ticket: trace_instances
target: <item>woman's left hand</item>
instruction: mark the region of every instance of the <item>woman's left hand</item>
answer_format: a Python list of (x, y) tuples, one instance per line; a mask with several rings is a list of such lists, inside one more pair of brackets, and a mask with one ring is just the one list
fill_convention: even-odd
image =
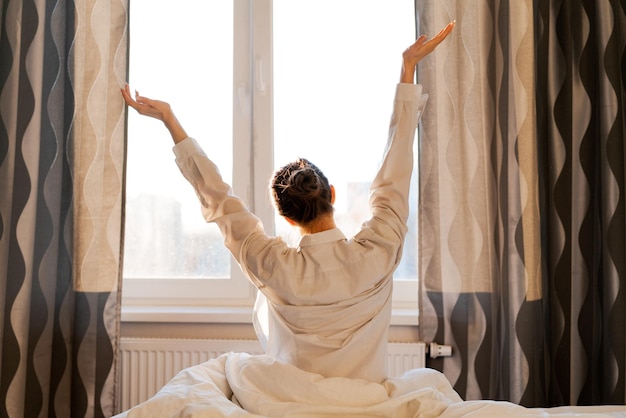
[(150, 99), (139, 95), (139, 94), (136, 90), (134, 100), (130, 91), (130, 87), (127, 83), (121, 91), (123, 97), (127, 105), (136, 110), (139, 114), (155, 118), (162, 121), (165, 121), (169, 115), (173, 114), (171, 107), (168, 103), (162, 101)]
[(177, 119), (169, 103), (163, 101), (155, 100), (142, 96), (135, 92), (135, 98), (132, 97), (129, 86), (127, 83), (124, 88), (120, 89), (123, 98), (128, 106), (136, 110), (139, 114), (157, 119), (163, 122), (169, 131), (175, 143), (177, 143), (188, 137), (187, 134)]

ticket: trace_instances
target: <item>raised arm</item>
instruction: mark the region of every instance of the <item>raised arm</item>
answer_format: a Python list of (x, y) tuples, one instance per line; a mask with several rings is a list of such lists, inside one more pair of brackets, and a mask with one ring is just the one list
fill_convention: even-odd
[(416, 66), (422, 59), (433, 51), (451, 32), (455, 25), (456, 21), (452, 21), (437, 34), (432, 39), (428, 40), (426, 36), (422, 35), (409, 47), (404, 51), (402, 56), (403, 60), (400, 81), (402, 83), (414, 83)]
[(169, 131), (175, 144), (180, 142), (188, 137), (186, 132), (176, 117), (168, 103), (162, 101), (154, 100), (141, 96), (135, 91), (135, 99), (132, 98), (129, 85), (127, 83), (121, 91), (123, 97), (128, 106), (136, 110), (139, 114), (155, 118), (163, 122), (166, 127)]

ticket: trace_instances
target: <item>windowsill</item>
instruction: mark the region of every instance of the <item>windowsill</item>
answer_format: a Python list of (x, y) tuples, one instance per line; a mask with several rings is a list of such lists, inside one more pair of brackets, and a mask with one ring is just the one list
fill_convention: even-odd
[[(252, 322), (252, 307), (195, 307), (173, 306), (168, 307), (160, 306), (135, 306), (133, 307), (122, 307), (121, 316), (121, 322), (128, 322), (163, 323), (202, 323), (225, 324), (248, 324)], [(419, 323), (418, 309), (393, 309), (390, 325), (395, 326), (417, 326)]]
[(239, 323), (251, 323), (253, 307), (196, 307), (174, 306), (167, 307), (161, 306), (135, 306), (133, 307), (122, 307), (121, 316), (122, 322), (149, 322), (172, 323), (226, 323), (230, 324)]

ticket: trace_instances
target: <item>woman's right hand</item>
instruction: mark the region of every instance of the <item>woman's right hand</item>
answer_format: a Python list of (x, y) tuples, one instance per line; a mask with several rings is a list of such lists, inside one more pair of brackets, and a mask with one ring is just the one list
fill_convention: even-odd
[(452, 31), (457, 21), (452, 21), (437, 34), (432, 39), (428, 40), (426, 36), (422, 35), (409, 47), (403, 52), (403, 64), (401, 78), (401, 82), (406, 83), (414, 83), (414, 78), (415, 68), (420, 61), (434, 50)]

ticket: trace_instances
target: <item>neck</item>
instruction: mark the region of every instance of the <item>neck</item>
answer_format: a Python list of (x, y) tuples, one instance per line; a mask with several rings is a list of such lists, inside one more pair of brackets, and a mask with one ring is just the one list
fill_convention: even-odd
[(306, 225), (299, 225), (302, 234), (312, 234), (325, 231), (336, 228), (336, 226), (333, 215), (329, 214), (328, 216), (325, 216), (318, 218)]

